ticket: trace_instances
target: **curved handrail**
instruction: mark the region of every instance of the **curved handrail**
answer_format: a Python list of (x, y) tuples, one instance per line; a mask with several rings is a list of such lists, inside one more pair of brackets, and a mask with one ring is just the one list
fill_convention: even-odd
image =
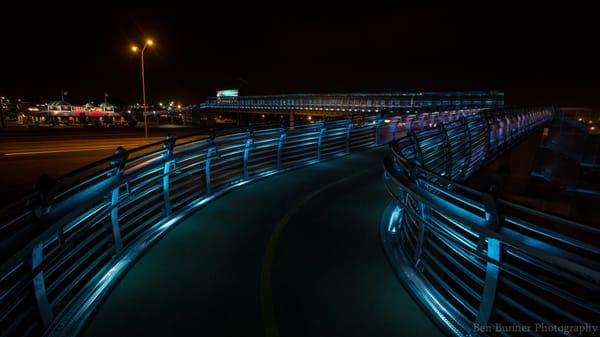
[(94, 308), (108, 292), (120, 276), (143, 251), (186, 215), (224, 193), (247, 183), (270, 175), (383, 144), (400, 137), (411, 129), (421, 129), (478, 112), (480, 108), (424, 114), (419, 116), (357, 115), (348, 118), (315, 123), (297, 122), (293, 125), (257, 125), (246, 128), (168, 137), (163, 141), (128, 150), (119, 147), (113, 155), (53, 180), (49, 178), (32, 193), (0, 210), (0, 335), (19, 336), (45, 335), (52, 336), (71, 336), (77, 334), (90, 316)]
[(493, 192), (481, 192), (461, 184), (477, 169), (486, 165), (544, 123), (552, 119), (551, 109), (533, 109), (485, 111), (445, 125), (435, 130), (424, 130), (391, 144), (391, 150), (385, 161), (386, 186), (394, 201), (385, 214), (380, 230), (387, 256), (402, 281), (445, 330), (456, 336), (511, 334), (519, 332), (532, 335), (575, 326), (587, 328), (597, 323), (600, 312), (600, 248), (597, 243), (600, 229), (565, 219), (504, 200)]

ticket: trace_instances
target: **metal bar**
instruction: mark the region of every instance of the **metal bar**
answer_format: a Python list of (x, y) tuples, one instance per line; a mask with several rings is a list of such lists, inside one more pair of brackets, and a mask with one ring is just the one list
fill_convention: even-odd
[(207, 153), (205, 161), (205, 189), (207, 195), (211, 192), (211, 161), (216, 151), (216, 146), (212, 146), (207, 149)]
[(113, 189), (111, 197), (111, 230), (113, 235), (114, 245), (115, 254), (120, 252), (123, 248), (121, 234), (119, 223), (119, 217), (118, 213), (119, 209), (117, 206), (119, 199), (119, 192), (120, 188), (118, 187)]
[(169, 183), (171, 167), (174, 163), (174, 160), (172, 159), (176, 138), (169, 135), (165, 139), (163, 147), (165, 151), (163, 152), (162, 156), (164, 160), (163, 169), (163, 178), (162, 180), (163, 194), (164, 210), (165, 216), (169, 216), (172, 212), (172, 209), (170, 199), (170, 181)]
[[(593, 320), (600, 312), (593, 298), (582, 298), (580, 294), (597, 293), (600, 279), (597, 260), (598, 248), (588, 243), (580, 244), (582, 239), (566, 240), (575, 228), (590, 236), (593, 231), (580, 224), (565, 229), (566, 220), (547, 216), (543, 213), (520, 206), (513, 207), (503, 200), (498, 201), (492, 194), (469, 190), (453, 179), (465, 179), (476, 169), (489, 163), (551, 118), (552, 114), (548, 109), (527, 111), (483, 110), (476, 116), (462, 119), (458, 125), (443, 125), (441, 135), (425, 130), (397, 142), (391, 147), (392, 155), (385, 160), (386, 189), (405, 212), (405, 225), (398, 235), (389, 234), (389, 227), (384, 220), (380, 228), (386, 253), (397, 271), (422, 303), (439, 322), (453, 332), (460, 330), (462, 335), (472, 333), (474, 324), (485, 326), (500, 323), (492, 313), (499, 311), (495, 305), (497, 298), (520, 311), (516, 319), (526, 322), (532, 318), (546, 324), (593, 324)], [(465, 305), (462, 288), (468, 291), (478, 303), (472, 311), (473, 317), (456, 315), (452, 311), (456, 301)], [(455, 177), (443, 177), (430, 170), (448, 164), (448, 159), (452, 161), (449, 167)], [(438, 151), (437, 146), (449, 143), (454, 148), (466, 146), (464, 150)], [(435, 262), (436, 270), (430, 270), (439, 279), (432, 281), (430, 274), (421, 268)], [(554, 315), (545, 315), (540, 312), (539, 307), (556, 308)], [(503, 210), (517, 209), (518, 213), (501, 214), (497, 203), (502, 201)], [(468, 278), (458, 279), (454, 267), (468, 272)], [(430, 248), (429, 242), (445, 259), (429, 254)], [(499, 286), (500, 277), (505, 277), (510, 289)], [(465, 259), (463, 266), (453, 257), (455, 253)], [(526, 296), (527, 301), (515, 301), (515, 296)], [(430, 289), (440, 287), (444, 291), (428, 293)], [(516, 218), (521, 213), (527, 214), (527, 220)], [(483, 272), (472, 273), (470, 265)], [(483, 201), (463, 201), (474, 197)], [(436, 245), (437, 240), (442, 241), (445, 245)], [(548, 225), (556, 229), (547, 231)], [(535, 221), (544, 222), (538, 226)], [(511, 255), (504, 259), (503, 254)]]
[(253, 143), (253, 135), (251, 131), (248, 133), (248, 137), (245, 141), (244, 145), (243, 162), (243, 166), (242, 177), (245, 179), (249, 178), (248, 177), (248, 164), (250, 149)]
[(380, 145), (381, 139), (381, 128), (383, 124), (384, 121), (382, 117), (380, 116), (378, 116), (375, 126), (375, 135), (374, 144), (379, 145)]
[[(479, 235), (478, 249), (482, 251), (484, 246), (484, 242), (487, 241), (487, 254), (488, 258), (496, 263), (487, 262), (486, 266), (485, 281), (481, 300), (476, 319), (478, 324), (482, 325), (487, 325), (493, 311), (499, 278), (500, 271), (498, 265), (500, 262), (501, 244), (498, 239), (487, 237), (487, 240), (483, 234)], [(485, 213), (486, 223), (489, 228), (496, 231), (500, 228), (500, 216), (498, 210), (497, 203), (494, 196), (489, 193), (483, 193), (482, 196), (485, 209)]]
[(445, 171), (447, 176), (451, 177), (452, 175), (452, 154), (451, 156), (452, 151), (452, 147), (446, 128), (443, 124), (439, 124), (439, 131), (441, 135), (446, 147), (444, 153), (445, 157), (446, 165)]
[(44, 277), (44, 273), (41, 267), (43, 260), (43, 243), (39, 242), (33, 247), (31, 259), (31, 264), (32, 270), (37, 271), (33, 279), (33, 283), (34, 293), (37, 305), (38, 311), (44, 325), (49, 326), (53, 319), (53, 314), (52, 309), (48, 301)]
[(351, 137), (353, 125), (353, 123), (352, 119), (348, 119), (348, 123), (346, 131), (346, 143), (345, 141), (346, 149), (346, 153), (349, 153), (350, 151)]
[(426, 235), (426, 220), (430, 216), (430, 212), (427, 206), (423, 202), (419, 201), (418, 206), (419, 207), (418, 228), (416, 247), (413, 258), (416, 267), (419, 268), (422, 266), (421, 259), (425, 239)]
[(322, 121), (320, 127), (319, 133), (317, 141), (317, 160), (320, 161), (321, 159), (321, 151), (322, 141), (326, 131), (326, 127), (325, 122)]
[[(119, 220), (119, 209), (118, 204), (120, 195), (120, 191), (121, 185), (119, 185), (111, 191), (111, 229), (113, 236), (114, 248), (115, 254), (119, 253), (123, 248)], [(111, 161), (111, 165), (115, 170), (115, 175), (121, 176), (124, 167), (128, 156), (128, 152), (122, 147), (118, 147), (115, 151), (115, 155), (114, 156), (115, 160)]]
[(468, 145), (466, 147), (468, 151), (466, 156), (466, 160), (465, 160), (461, 169), (460, 176), (460, 180), (463, 180), (467, 174), (467, 170), (470, 164), (472, 159), (473, 147), (473, 141), (470, 128), (467, 120), (464, 116), (460, 116), (460, 120), (462, 123), (463, 128), (464, 132), (467, 136), (467, 141)]

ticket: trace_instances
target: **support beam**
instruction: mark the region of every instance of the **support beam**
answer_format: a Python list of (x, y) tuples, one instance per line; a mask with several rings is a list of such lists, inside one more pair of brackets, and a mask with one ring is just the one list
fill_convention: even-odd
[(289, 125), (290, 129), (294, 129), (293, 128), (295, 124), (295, 111), (293, 110), (292, 109), (289, 113)]

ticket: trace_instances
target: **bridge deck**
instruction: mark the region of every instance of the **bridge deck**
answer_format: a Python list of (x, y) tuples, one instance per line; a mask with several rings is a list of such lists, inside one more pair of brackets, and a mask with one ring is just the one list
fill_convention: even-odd
[(380, 148), (276, 176), (242, 188), (213, 202), (187, 219), (147, 252), (128, 273), (102, 306), (86, 331), (85, 336), (197, 336), (203, 334), (223, 336), (275, 335), (290, 336), (431, 336), (443, 335), (412, 300), (396, 278), (381, 249), (378, 233), (378, 220), (388, 201), (382, 182), (382, 158), (386, 149)]

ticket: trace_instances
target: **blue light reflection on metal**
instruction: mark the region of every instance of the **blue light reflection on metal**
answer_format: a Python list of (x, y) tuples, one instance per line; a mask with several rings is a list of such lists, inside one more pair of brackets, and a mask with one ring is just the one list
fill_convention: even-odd
[(401, 218), (403, 210), (401, 207), (395, 207), (389, 219), (388, 224), (388, 228), (387, 230), (392, 233), (396, 233), (396, 227), (395, 227), (400, 221), (399, 219)]
[(38, 311), (45, 326), (47, 326), (53, 321), (53, 314), (52, 309), (48, 301), (46, 287), (43, 272), (40, 267), (42, 263), (43, 259), (42, 251), (43, 247), (41, 243), (35, 245), (32, 252), (31, 263), (32, 270), (36, 271), (33, 280), (34, 293), (38, 306)]
[[(385, 184), (394, 201), (389, 207), (402, 208), (403, 216), (397, 220), (386, 211), (380, 231), (386, 254), (402, 282), (424, 305), (438, 323), (454, 336), (472, 336), (474, 325), (525, 325), (543, 321), (547, 324), (593, 324), (600, 315), (600, 307), (596, 301), (600, 282), (600, 249), (594, 239), (600, 235), (600, 230), (527, 208), (459, 184), (480, 167), (494, 160), (498, 154), (508, 150), (520, 140), (552, 118), (552, 108), (483, 111), (478, 115), (467, 116), (436, 130), (423, 130), (396, 141), (385, 161)], [(432, 235), (426, 235), (419, 255), (415, 244), (420, 229), (416, 226), (426, 226)], [(457, 151), (469, 157), (450, 156)], [(432, 212), (423, 212), (422, 204)]]
[[(23, 296), (33, 297), (31, 273), (22, 269), (31, 267), (29, 261), (34, 245), (41, 245), (43, 258), (37, 276), (48, 289), (60, 289), (47, 292), (49, 310), (57, 310), (47, 332), (47, 336), (72, 336), (84, 325), (95, 305), (99, 303), (129, 264), (153, 242), (163, 235), (187, 214), (226, 192), (268, 176), (373, 147), (396, 137), (388, 124), (381, 125), (377, 138), (376, 125), (381, 116), (361, 115), (355, 117), (328, 121), (324, 124), (296, 122), (293, 128), (287, 129), (279, 125), (257, 126), (249, 137), (247, 130), (227, 130), (208, 136), (202, 134), (174, 137), (127, 151), (121, 149), (111, 157), (89, 165), (59, 179), (52, 192), (44, 197), (45, 204), (40, 204), (39, 191), (14, 203), (8, 208), (0, 210), (0, 228), (44, 228), (42, 232), (23, 238), (16, 232), (13, 239), (2, 232), (0, 251), (4, 257), (0, 272), (2, 278), (16, 277), (22, 287), (0, 289), (5, 298), (20, 302)], [(45, 305), (41, 301), (24, 308), (2, 305), (1, 309), (12, 313), (1, 317), (19, 317), (9, 324), (17, 329), (19, 322), (35, 322), (40, 326), (45, 324), (38, 313)], [(449, 114), (468, 115), (477, 113), (480, 109), (463, 109), (459, 111), (446, 111), (433, 114), (426, 118), (439, 121)], [(405, 118), (419, 118), (412, 116), (388, 116), (387, 118), (404, 123)], [(397, 128), (397, 133), (406, 132), (401, 128)]]

